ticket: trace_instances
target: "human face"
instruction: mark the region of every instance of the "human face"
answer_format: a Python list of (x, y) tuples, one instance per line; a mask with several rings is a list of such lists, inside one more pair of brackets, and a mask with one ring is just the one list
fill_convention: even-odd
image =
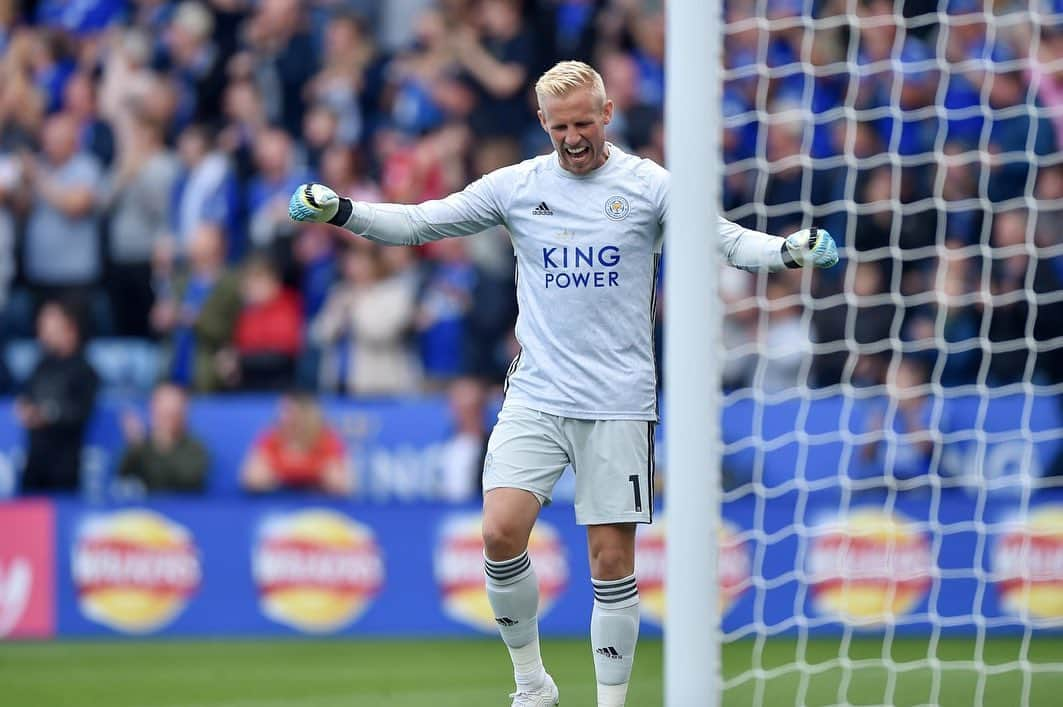
[(603, 104), (588, 86), (570, 91), (563, 96), (545, 96), (541, 98), (538, 116), (543, 129), (547, 132), (558, 155), (561, 167), (574, 174), (584, 175), (602, 166), (608, 158), (605, 140), (605, 126), (612, 122), (613, 102), (606, 99)]
[(185, 415), (185, 399), (184, 394), (179, 388), (169, 385), (163, 385), (156, 390), (151, 402), (153, 426), (166, 435), (175, 436), (183, 430)]

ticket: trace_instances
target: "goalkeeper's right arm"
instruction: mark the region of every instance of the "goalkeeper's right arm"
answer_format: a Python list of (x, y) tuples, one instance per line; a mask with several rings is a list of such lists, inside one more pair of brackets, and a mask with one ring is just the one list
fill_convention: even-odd
[(501, 214), (493, 205), (488, 185), (481, 178), (466, 188), (441, 200), (428, 201), (418, 205), (374, 204), (353, 201), (339, 196), (327, 186), (314, 183), (300, 185), (292, 195), (289, 204), (289, 215), (294, 221), (328, 223), (341, 227), (359, 236), (390, 245), (418, 245), (448, 237), (471, 235), (503, 222)]

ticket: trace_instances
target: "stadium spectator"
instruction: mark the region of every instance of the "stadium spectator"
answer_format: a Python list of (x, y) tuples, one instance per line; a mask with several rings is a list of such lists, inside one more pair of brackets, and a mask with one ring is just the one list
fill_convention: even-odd
[[(164, 83), (162, 76), (152, 71), (150, 66), (152, 49), (150, 35), (146, 32), (132, 27), (112, 35), (106, 44), (104, 54), (101, 58), (102, 70), (98, 98), (100, 115), (113, 128), (119, 148), (126, 141), (130, 123), (140, 117), (147, 109), (151, 94), (160, 92), (160, 84)], [(163, 128), (168, 136), (170, 126), (168, 120), (159, 115), (152, 115)], [(172, 119), (172, 114), (165, 117)]]
[(516, 138), (522, 136), (529, 124), (527, 92), (538, 58), (530, 30), (521, 20), (520, 0), (483, 0), (480, 5), (478, 30), (471, 26), (460, 27), (451, 33), (450, 39), (455, 58), (466, 76), (476, 96), (476, 108), (468, 116), (469, 127), (478, 138), (501, 136)]
[(307, 14), (300, 0), (264, 0), (254, 6), (254, 13), (244, 25), (244, 49), (233, 58), (229, 68), (238, 74), (253, 75), (262, 94), (270, 124), (277, 125), (290, 135), (298, 135), (302, 123), (305, 105), (303, 89), (318, 70), (319, 58), (314, 41), (308, 30)]
[(416, 136), (441, 127), (449, 117), (460, 117), (472, 111), (474, 96), (458, 79), (458, 69), (443, 13), (435, 8), (427, 8), (415, 19), (416, 37), (414, 43), (395, 56), (389, 71), (390, 117), (394, 127), (404, 135)]
[(165, 33), (163, 42), (165, 61), (172, 75), (177, 79), (179, 92), (177, 122), (182, 126), (195, 122), (209, 123), (217, 120), (219, 107), (226, 79), (224, 58), (212, 38), (214, 27), (214, 18), (210, 10), (202, 4), (193, 0), (186, 0), (176, 6)]
[[(756, 345), (758, 312), (752, 290), (753, 279), (735, 269), (720, 267), (720, 290), (726, 313), (722, 322), (721, 340), (724, 351), (721, 379), (724, 390), (733, 390), (751, 385), (757, 362)], [(663, 300), (658, 299), (660, 308)]]
[[(205, 125), (192, 125), (182, 131), (177, 142), (178, 152), (183, 168), (179, 176), (174, 199), (173, 228), (174, 242), (170, 249), (175, 257), (183, 254), (193, 233), (203, 224), (217, 224), (233, 230), (236, 210), (235, 201), (236, 186), (229, 163), (224, 154), (215, 149), (211, 133)], [(227, 242), (226, 253), (231, 249)]]
[(811, 357), (812, 347), (808, 321), (803, 316), (800, 294), (801, 274), (798, 270), (777, 275), (768, 282), (766, 293), (768, 303), (766, 316), (762, 317), (758, 334), (758, 347), (763, 355), (753, 384), (768, 393), (776, 393), (794, 389), (807, 378), (806, 361)]
[[(470, 298), (470, 306), (464, 318), (464, 325), (462, 367), (464, 374), (499, 383), (503, 381), (513, 356), (507, 349), (516, 316), (514, 270), (514, 255), (509, 233), (504, 227), (495, 227), (471, 239), (464, 239), (463, 245), (475, 265), (476, 275)], [(479, 141), (473, 161), (473, 174), (485, 174), (504, 166), (520, 160), (520, 148), (518, 141), (502, 138)], [(384, 251), (389, 256), (393, 249)]]
[(16, 226), (15, 215), (11, 207), (15, 199), (14, 191), (17, 189), (20, 166), (17, 158), (0, 152), (0, 345), (11, 332), (13, 323), (9, 320), (6, 309), (11, 292), (16, 267)]
[(265, 255), (254, 255), (243, 265), (242, 288), (243, 307), (237, 319), (231, 347), (227, 347), (218, 353), (218, 364), (223, 378), (232, 386), (244, 390), (284, 390), (294, 384), (296, 360), (302, 346), (303, 317), (298, 295), (283, 285), (275, 265)]
[(472, 305), (472, 297), (479, 275), (469, 257), (463, 240), (449, 239), (432, 244), (432, 256), (420, 298), (416, 321), (422, 366), (427, 380), (443, 383), (463, 372), (463, 341), (467, 335), (466, 316)]
[[(744, 194), (741, 198), (747, 203), (763, 203), (767, 210), (766, 229), (771, 232), (787, 232), (800, 227), (807, 205), (814, 207), (820, 206), (828, 200), (828, 184), (824, 179), (826, 173), (804, 170), (802, 164), (806, 150), (803, 144), (805, 128), (796, 104), (774, 106), (773, 111), (781, 116), (767, 127), (766, 155), (769, 165), (762, 177), (763, 186), (757, 184), (757, 191)], [(762, 187), (764, 197), (758, 198)]]
[(987, 74), (986, 81), (990, 82), (989, 106), (996, 111), (1020, 107), (1020, 113), (1012, 110), (1005, 114), (994, 115), (989, 137), (989, 150), (991, 154), (988, 198), (996, 203), (1023, 196), (1031, 171), (1036, 169), (1031, 163), (1034, 157), (1040, 158), (1054, 153), (1057, 148), (1054, 127), (1048, 118), (1041, 115), (1036, 99), (1023, 73), (1017, 70), (1004, 70), (999, 73)]
[(0, 149), (14, 153), (21, 150), (31, 150), (37, 148), (37, 136), (45, 115), (46, 101), (43, 91), (39, 90), (33, 80), (33, 72), (29, 61), (33, 48), (32, 34), (20, 33), (13, 38), (3, 59), (0, 63), (0, 136)]
[(110, 125), (100, 117), (97, 105), (97, 88), (94, 78), (87, 72), (80, 71), (73, 74), (67, 81), (64, 87), (63, 109), (75, 120), (79, 130), (81, 150), (95, 157), (98, 162), (105, 167), (110, 167), (116, 151), (114, 134)]
[(254, 147), (256, 174), (247, 185), (246, 199), (250, 241), (255, 249), (269, 249), (273, 257), (286, 269), (290, 262), (291, 242), (295, 230), (287, 216), (287, 200), (293, 190), (307, 178), (307, 172), (296, 164), (293, 144), (288, 134), (279, 129), (267, 129), (258, 134)]
[(218, 148), (228, 156), (238, 179), (245, 183), (256, 175), (256, 166), (254, 158), (254, 148), (259, 135), (268, 128), (266, 114), (261, 95), (255, 83), (248, 79), (238, 79), (230, 82), (226, 87), (223, 99), (223, 108), (225, 123), (218, 136)]
[(142, 114), (131, 122), (127, 141), (122, 146), (118, 161), (109, 176), (105, 199), (111, 208), (107, 243), (109, 259), (106, 283), (115, 323), (115, 333), (121, 336), (148, 337), (151, 333), (149, 318), (154, 299), (152, 263), (156, 252), (169, 236), (171, 200), (179, 168), (176, 158), (165, 146), (163, 127), (147, 116)]
[(924, 364), (915, 359), (904, 357), (887, 373), (886, 399), (874, 404), (868, 412), (863, 432), (875, 438), (861, 447), (852, 473), (855, 478), (872, 480), (891, 487), (899, 481), (903, 484), (900, 488), (913, 488), (911, 482), (931, 473), (935, 465), (935, 452), (939, 432), (947, 432), (947, 423), (935, 417), (941, 415), (937, 400), (929, 392), (929, 373)]
[(197, 392), (215, 391), (222, 386), (222, 379), (217, 368), (217, 353), (230, 343), (241, 305), (238, 277), (225, 266), (224, 239), (219, 226), (202, 223), (195, 232), (189, 244), (187, 269), (161, 282), (161, 291), (151, 313), (152, 325), (158, 333), (168, 338), (162, 367), (163, 377)]
[(833, 385), (847, 379), (857, 385), (876, 384), (883, 379), (885, 361), (878, 355), (886, 350), (898, 311), (897, 306), (888, 296), (887, 274), (881, 260), (850, 260), (846, 271), (844, 300), (833, 304), (825, 304), (813, 313), (815, 341), (822, 344), (833, 344), (816, 355), (815, 368), (817, 385)]
[(1038, 201), (1038, 208), (1033, 213), (1036, 217), (1036, 225), (1035, 242), (1040, 250), (1038, 254), (1052, 265), (1058, 278), (1063, 282), (1063, 206), (1063, 166), (1055, 165), (1040, 170), (1035, 195)]
[(414, 294), (401, 277), (387, 273), (378, 247), (361, 244), (348, 247), (342, 258), (342, 280), (329, 295), (322, 310), (311, 326), (310, 334), (323, 351), (321, 374), (323, 386), (332, 390), (339, 389), (355, 395), (376, 395), (405, 393), (415, 391), (420, 381), (419, 368), (408, 341), (416, 312)]
[(482, 473), (489, 431), (485, 422), (486, 386), (478, 379), (465, 377), (454, 380), (450, 385), (448, 392), (449, 405), (454, 427), (452, 436), (444, 445), (441, 455), (438, 498), (452, 502), (464, 502), (472, 500), (480, 493), (482, 486)]
[(71, 116), (61, 113), (49, 118), (44, 125), (42, 135), (43, 159), (29, 158), (22, 163), (20, 197), (27, 212), (26, 236), (24, 250), (24, 276), (40, 301), (56, 297), (69, 297), (96, 305), (95, 289), (101, 276), (100, 247), (97, 213), (100, 202), (101, 169), (99, 163), (91, 156), (79, 150), (78, 126)]
[(659, 118), (659, 111), (652, 106), (640, 102), (638, 87), (638, 67), (631, 55), (620, 51), (615, 51), (607, 55), (601, 62), (603, 80), (614, 104), (613, 120), (608, 129), (611, 140), (626, 149), (637, 150), (649, 142), (654, 124)]
[(989, 377), (990, 383), (1001, 384), (1015, 383), (1030, 379), (1057, 382), (1063, 379), (1063, 366), (1060, 362), (1061, 348), (1047, 348), (1038, 355), (1037, 348), (1058, 335), (1059, 322), (1063, 321), (1063, 303), (1054, 296), (1063, 286), (1051, 260), (1037, 258), (1032, 227), (1024, 210), (1012, 210), (997, 214), (993, 224), (994, 259), (992, 263), (990, 296), (984, 304), (984, 314), (990, 318), (988, 337), (991, 351)]
[(1029, 83), (1037, 93), (1038, 102), (1049, 110), (1049, 114), (1054, 126), (1056, 145), (1063, 145), (1063, 69), (1060, 62), (1063, 57), (1063, 29), (1046, 24), (1038, 28), (1040, 32), (1040, 40), (1037, 56), (1031, 56), (1031, 64), (1028, 74)]
[(964, 385), (975, 382), (981, 359), (981, 349), (978, 343), (980, 318), (971, 301), (976, 286), (972, 281), (972, 260), (965, 256), (960, 243), (952, 242), (938, 260), (935, 274), (931, 275), (925, 290), (934, 295), (933, 300), (921, 306), (913, 306), (906, 311), (902, 337), (916, 346), (911, 356), (919, 361), (944, 386)]
[[(890, 248), (908, 251), (933, 244), (936, 237), (936, 214), (923, 206), (917, 211), (910, 204), (922, 198), (926, 193), (916, 170), (896, 170), (890, 166), (880, 166), (861, 174), (856, 190), (858, 202), (870, 206), (857, 219), (854, 247), (861, 251)], [(871, 257), (885, 257), (886, 253), (870, 253)]]
[(966, 147), (959, 143), (951, 142), (944, 145), (942, 158), (939, 168), (944, 170), (941, 191), (941, 197), (944, 203), (937, 216), (938, 220), (944, 220), (944, 240), (965, 244), (973, 244), (982, 242), (983, 212), (977, 201), (980, 165), (971, 159)]
[(97, 376), (85, 357), (79, 317), (73, 306), (62, 300), (48, 300), (42, 305), (37, 320), (40, 357), (15, 402), (15, 414), (27, 434), (27, 452), (20, 487), (23, 494), (47, 492), (73, 492), (79, 489), (82, 446), (86, 427), (94, 409), (98, 384)]
[(341, 439), (326, 423), (317, 401), (310, 394), (297, 392), (286, 394), (280, 399), (277, 421), (257, 439), (242, 467), (241, 482), (245, 490), (258, 493), (285, 490), (315, 491), (338, 496), (349, 496), (355, 491), (354, 476)]
[(325, 30), (322, 64), (320, 71), (310, 80), (303, 91), (305, 99), (310, 103), (326, 107), (338, 119), (337, 138), (344, 146), (358, 143), (363, 136), (367, 119), (363, 112), (363, 99), (370, 77), (366, 75), (372, 70), (380, 71), (379, 61), (372, 37), (359, 17), (354, 14), (336, 14), (328, 23)]
[(182, 387), (169, 383), (161, 383), (153, 390), (150, 403), (150, 426), (146, 429), (141, 417), (133, 413), (125, 414), (121, 421), (126, 447), (118, 464), (118, 477), (121, 482), (136, 484), (143, 493), (203, 493), (206, 489), (206, 478), (210, 460), (208, 451), (202, 442), (187, 430), (187, 395)]
[(664, 95), (665, 20), (663, 10), (649, 6), (635, 14), (629, 15), (628, 29), (634, 42), (633, 54), (639, 74), (639, 101), (644, 104), (653, 106), (663, 111)]
[(330, 147), (335, 146), (339, 149), (344, 149), (339, 140), (339, 116), (329, 107), (323, 103), (312, 105), (305, 114), (302, 134), (305, 151), (305, 160), (310, 170), (317, 174), (320, 170), (322, 159), (325, 153)]

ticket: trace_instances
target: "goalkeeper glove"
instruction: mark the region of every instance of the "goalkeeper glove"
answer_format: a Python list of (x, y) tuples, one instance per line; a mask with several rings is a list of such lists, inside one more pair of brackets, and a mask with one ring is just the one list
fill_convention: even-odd
[(802, 230), (792, 234), (785, 239), (782, 249), (783, 263), (790, 268), (798, 268), (808, 264), (818, 268), (828, 268), (834, 266), (839, 260), (838, 252), (834, 239), (825, 229), (812, 228)]
[(342, 226), (350, 216), (352, 207), (349, 199), (340, 197), (330, 188), (324, 185), (316, 183), (307, 183), (299, 186), (292, 195), (289, 202), (289, 216), (293, 221), (307, 222), (329, 223)]

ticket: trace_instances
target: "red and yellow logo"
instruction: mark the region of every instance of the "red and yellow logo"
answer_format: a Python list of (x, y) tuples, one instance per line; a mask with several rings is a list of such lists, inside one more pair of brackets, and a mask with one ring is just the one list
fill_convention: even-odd
[(385, 571), (381, 554), (371, 529), (336, 511), (316, 509), (268, 517), (260, 527), (258, 543), (253, 552), (253, 574), (259, 593), (261, 610), (271, 619), (305, 632), (320, 633), (342, 629), (362, 615), (383, 586)]
[(992, 552), (992, 568), (1003, 609), (1014, 614), (1045, 619), (1063, 619), (1063, 506), (1045, 506), (1035, 510), (999, 536)]
[(910, 613), (925, 596), (931, 584), (932, 560), (928, 538), (912, 522), (900, 515), (869, 509), (855, 511), (818, 527), (808, 553), (807, 566), (815, 607), (820, 613), (836, 616), (848, 623), (871, 626), (890, 623), (896, 616)]
[[(641, 525), (636, 540), (635, 560), (637, 581), (640, 593), (640, 603), (642, 614), (655, 623), (662, 624), (665, 618), (666, 524), (661, 516), (651, 525)], [(751, 569), (751, 559), (748, 543), (740, 539), (738, 528), (725, 520), (720, 527), (720, 543), (718, 555), (720, 615), (725, 616), (750, 585)]]
[[(488, 600), (485, 587), (483, 545), (481, 532), (482, 518), (478, 513), (449, 517), (443, 524), (434, 558), (435, 577), (441, 592), (444, 612), (455, 621), (489, 632), (496, 631), (495, 617)], [(539, 617), (547, 614), (568, 584), (568, 565), (560, 538), (555, 527), (539, 519), (531, 534), (528, 550), (539, 583), (540, 595)]]
[(130, 633), (147, 633), (164, 627), (180, 613), (200, 585), (202, 572), (198, 552), (191, 534), (186, 528), (155, 512), (142, 510), (132, 510), (90, 517), (80, 527), (73, 550), (72, 571), (80, 609), (85, 616), (114, 629)]

